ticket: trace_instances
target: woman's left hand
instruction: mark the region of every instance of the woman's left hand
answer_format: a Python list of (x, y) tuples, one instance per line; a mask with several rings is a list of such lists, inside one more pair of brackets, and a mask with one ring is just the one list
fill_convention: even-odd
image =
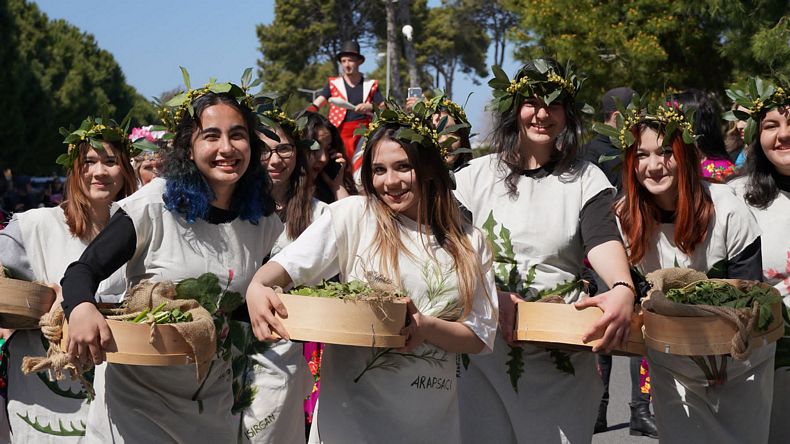
[(426, 328), (430, 323), (432, 319), (430, 316), (423, 315), (409, 297), (407, 301), (407, 325), (402, 329), (400, 333), (406, 336), (406, 345), (398, 350), (400, 352), (411, 352), (426, 341)]
[(615, 288), (594, 297), (586, 298), (574, 304), (577, 309), (582, 309), (595, 306), (599, 308), (604, 312), (601, 318), (582, 338), (583, 342), (588, 342), (600, 336), (600, 331), (604, 330), (602, 339), (598, 345), (593, 347), (592, 352), (603, 351), (608, 354), (617, 346), (624, 346), (630, 332), (631, 317), (634, 307), (634, 294), (630, 289), (624, 286), (616, 286)]

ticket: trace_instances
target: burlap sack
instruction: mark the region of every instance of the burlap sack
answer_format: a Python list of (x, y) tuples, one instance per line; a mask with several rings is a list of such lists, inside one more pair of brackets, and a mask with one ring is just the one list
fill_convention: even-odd
[(146, 308), (150, 310), (165, 302), (164, 310), (171, 310), (178, 309), (185, 313), (191, 313), (193, 321), (171, 324), (182, 336), (193, 352), (197, 366), (197, 377), (200, 382), (205, 376), (209, 365), (216, 353), (216, 330), (211, 314), (196, 301), (192, 299), (176, 299), (175, 285), (170, 282), (153, 282), (145, 280), (130, 289), (124, 299), (122, 306), (126, 314), (119, 316), (111, 316), (107, 318), (133, 318)]
[[(695, 305), (676, 303), (666, 298), (665, 294), (669, 289), (680, 288), (699, 281), (708, 280), (705, 274), (695, 270), (684, 268), (668, 268), (658, 270), (648, 274), (646, 278), (652, 286), (642, 304), (643, 309), (666, 316), (681, 317), (700, 317), (717, 316), (730, 323), (736, 328), (736, 333), (732, 339), (730, 353), (734, 359), (745, 360), (750, 355), (749, 337), (754, 327), (759, 307), (755, 304), (751, 309), (726, 307), (706, 305)], [(748, 290), (756, 282), (741, 280), (727, 280), (727, 282), (737, 286), (740, 290)]]
[[(134, 318), (146, 308), (150, 310), (165, 302), (164, 310), (173, 310), (177, 308), (186, 313), (191, 313), (193, 321), (181, 323), (171, 324), (183, 337), (188, 346), (192, 349), (196, 364), (197, 381), (202, 381), (206, 375), (210, 364), (216, 353), (216, 331), (211, 314), (196, 301), (191, 299), (183, 300), (176, 300), (175, 284), (168, 282), (156, 282), (144, 281), (128, 290), (120, 309), (101, 309), (108, 319), (123, 320)], [(27, 357), (23, 359), (22, 370), (24, 374), (35, 373), (44, 370), (50, 370), (55, 379), (63, 379), (65, 370), (73, 380), (78, 378), (92, 398), (93, 392), (91, 384), (83, 378), (83, 374), (94, 366), (89, 362), (85, 368), (70, 358), (66, 350), (61, 349), (63, 323), (65, 318), (58, 298), (47, 315), (42, 316), (39, 324), (43, 334), (50, 344), (46, 357)], [(151, 324), (152, 343), (155, 332), (152, 316), (146, 318)]]

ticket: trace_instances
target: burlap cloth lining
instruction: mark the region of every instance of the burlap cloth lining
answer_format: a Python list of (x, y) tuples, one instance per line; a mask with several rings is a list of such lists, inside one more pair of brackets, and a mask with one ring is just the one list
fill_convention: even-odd
[[(751, 309), (726, 307), (706, 305), (695, 305), (676, 303), (666, 298), (665, 293), (668, 289), (679, 288), (700, 281), (709, 279), (704, 273), (695, 270), (684, 268), (668, 268), (649, 273), (646, 277), (652, 286), (642, 304), (643, 309), (666, 316), (687, 317), (702, 317), (717, 316), (733, 324), (737, 330), (731, 341), (730, 355), (735, 359), (742, 361), (748, 358), (752, 348), (749, 343), (749, 338), (758, 316), (759, 306), (756, 301)], [(735, 283), (742, 290), (746, 291), (755, 283), (751, 281), (743, 281), (731, 280), (730, 283)]]
[[(192, 351), (192, 355), (196, 363), (196, 372), (198, 381), (202, 381), (206, 375), (210, 364), (216, 354), (216, 331), (211, 314), (193, 299), (176, 299), (175, 285), (170, 282), (157, 282), (143, 281), (129, 290), (120, 309), (110, 311), (109, 319), (124, 320), (134, 318), (146, 308), (150, 310), (165, 302), (164, 310), (178, 309), (186, 313), (191, 313), (193, 321), (181, 323), (171, 324), (181, 335)], [(92, 385), (83, 377), (83, 373), (91, 369), (94, 365), (90, 363), (83, 367), (69, 356), (66, 350), (62, 350), (61, 345), (64, 316), (60, 301), (56, 301), (49, 313), (43, 315), (39, 323), (43, 334), (50, 344), (46, 357), (24, 357), (21, 370), (26, 374), (49, 369), (52, 376), (59, 380), (64, 378), (64, 370), (73, 379), (79, 380), (89, 394), (93, 396)], [(153, 316), (149, 314), (144, 322), (151, 325), (151, 335), (150, 342), (153, 343), (156, 332), (153, 322)]]

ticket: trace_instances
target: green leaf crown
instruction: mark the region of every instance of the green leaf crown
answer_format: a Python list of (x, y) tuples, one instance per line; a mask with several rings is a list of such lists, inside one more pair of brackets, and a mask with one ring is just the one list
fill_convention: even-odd
[[(434, 109), (424, 102), (418, 102), (414, 105), (412, 113), (408, 113), (392, 100), (388, 100), (383, 108), (375, 109), (372, 121), (367, 128), (361, 127), (354, 131), (354, 135), (363, 135), (367, 139), (381, 126), (391, 124), (401, 126), (394, 135), (398, 140), (408, 143), (416, 143), (428, 149), (438, 150), (442, 157), (447, 156), (450, 146), (458, 140), (452, 133), (460, 129), (469, 127), (469, 123), (459, 123), (447, 126), (448, 116), (443, 117), (435, 128), (432, 123), (432, 117), (434, 113)], [(439, 138), (443, 136), (449, 136), (440, 142)], [(457, 150), (452, 153), (460, 153), (461, 150)]]
[(186, 68), (180, 67), (186, 89), (159, 106), (158, 113), (160, 119), (169, 132), (175, 133), (177, 126), (187, 113), (194, 118), (193, 103), (195, 99), (209, 92), (217, 94), (224, 93), (230, 94), (241, 104), (253, 109), (253, 97), (247, 92), (261, 83), (261, 79), (252, 80), (252, 68), (247, 68), (243, 73), (240, 86), (231, 82), (217, 83), (215, 78), (211, 78), (202, 88), (192, 89), (189, 73)]
[(456, 124), (463, 124), (471, 128), (470, 123), (464, 110), (461, 106), (446, 97), (443, 91), (437, 91), (435, 96), (427, 102), (427, 106), (432, 115), (443, 111), (448, 113), (452, 117)]
[(67, 152), (60, 155), (55, 162), (68, 170), (72, 168), (75, 160), (79, 154), (78, 146), (84, 142), (88, 142), (93, 149), (104, 150), (103, 142), (113, 143), (126, 150), (131, 158), (136, 156), (145, 151), (156, 151), (159, 147), (142, 137), (131, 142), (128, 137), (128, 131), (131, 118), (128, 114), (120, 125), (113, 120), (105, 117), (87, 117), (77, 129), (60, 127), (60, 132), (64, 137), (63, 143), (67, 145)]
[(291, 118), (280, 106), (281, 95), (274, 93), (261, 93), (255, 97), (255, 103), (257, 103), (255, 110), (259, 123), (257, 130), (273, 140), (280, 141), (280, 137), (275, 133), (278, 126), (289, 132), (295, 138), (297, 147), (303, 149), (310, 151), (316, 151), (321, 148), (317, 141), (305, 138), (306, 128), (308, 121), (308, 117), (305, 110), (298, 113), (295, 118)]
[(748, 109), (745, 111), (737, 109), (726, 112), (723, 116), (724, 120), (733, 121), (742, 120), (746, 122), (746, 126), (744, 130), (744, 139), (747, 144), (752, 144), (757, 133), (757, 125), (767, 112), (775, 108), (790, 106), (790, 84), (785, 80), (764, 80), (759, 77), (753, 77), (740, 84), (733, 85), (731, 89), (726, 89), (726, 94), (734, 103)]
[(623, 152), (635, 142), (635, 138), (631, 131), (637, 125), (646, 124), (658, 127), (658, 132), (664, 135), (662, 146), (668, 146), (671, 142), (671, 137), (676, 131), (680, 131), (684, 142), (688, 144), (695, 144), (695, 136), (692, 123), (694, 110), (687, 108), (673, 100), (662, 99), (668, 96), (663, 94), (661, 100), (652, 102), (648, 100), (648, 96), (640, 96), (635, 93), (628, 106), (624, 107), (619, 100), (615, 98), (618, 113), (616, 117), (616, 127), (600, 123), (593, 123), (593, 131), (608, 137), (614, 145)]
[[(555, 71), (546, 59), (537, 59), (533, 61), (536, 72), (530, 71), (528, 76), (523, 68), (511, 81), (499, 65), (491, 66), (495, 77), (488, 82), (494, 97), (490, 109), (504, 114), (515, 106), (519, 105), (523, 99), (531, 97), (538, 97), (547, 105), (566, 97), (574, 101), (584, 81), (576, 75), (569, 60), (562, 75)], [(592, 108), (588, 105), (581, 103), (577, 103), (577, 108), (586, 113), (592, 113)]]

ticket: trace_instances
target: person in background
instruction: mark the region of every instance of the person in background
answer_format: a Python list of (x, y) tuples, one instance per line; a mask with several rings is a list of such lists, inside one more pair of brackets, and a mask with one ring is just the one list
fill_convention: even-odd
[(442, 94), (438, 94), (433, 98), (425, 103), (432, 113), (432, 126), (437, 129), (444, 119), (444, 128), (457, 127), (455, 130), (447, 133), (440, 141), (441, 142), (451, 137), (455, 140), (447, 150), (448, 154), (445, 157), (445, 161), (450, 169), (455, 172), (468, 165), (468, 162), (472, 160), (471, 144), (470, 140), (471, 126), (465, 113), (462, 107), (449, 99)]
[[(749, 155), (746, 160), (742, 176), (728, 183), (745, 202), (755, 217), (762, 232), (761, 249), (764, 281), (778, 289), (784, 303), (785, 335), (777, 342), (769, 443), (777, 444), (790, 442), (790, 423), (787, 416), (790, 411), (790, 325), (790, 139), (790, 86), (771, 81), (762, 81), (764, 85), (773, 87), (775, 92), (767, 98), (757, 112), (751, 113), (748, 120), (756, 127), (756, 131), (747, 142), (749, 146)], [(757, 110), (755, 97), (748, 89), (731, 91), (749, 99), (752, 109)]]
[[(737, 169), (743, 167), (748, 149), (744, 140), (744, 133), (746, 125), (746, 121), (735, 118), (735, 120), (729, 121), (725, 133), (725, 146), (730, 159), (735, 165)], [(737, 111), (748, 112), (746, 108), (737, 104), (733, 104), (731, 111)]]
[[(646, 361), (641, 357), (631, 357), (629, 363), (631, 386), (631, 400), (629, 404), (631, 411), (629, 434), (656, 438), (658, 434), (654, 417), (650, 411), (649, 374)], [(606, 135), (596, 134), (595, 138), (583, 148), (582, 157), (600, 168), (617, 190), (619, 196), (622, 192), (622, 163), (621, 152)], [(615, 128), (617, 116), (621, 114), (618, 110), (618, 103), (625, 109), (630, 103), (635, 91), (627, 87), (618, 87), (605, 92), (602, 98), (603, 123)], [(607, 415), (609, 399), (609, 385), (613, 360), (611, 355), (598, 354), (598, 367), (604, 386), (604, 391), (598, 411), (598, 416), (595, 426), (595, 433), (601, 433), (608, 429)], [(594, 280), (597, 291), (605, 291), (609, 288), (589, 266), (584, 271), (588, 279)]]
[(323, 115), (313, 112), (306, 112), (307, 123), (304, 129), (304, 139), (316, 141), (320, 145), (320, 150), (310, 151), (308, 159), (310, 165), (309, 172), (315, 186), (315, 197), (328, 204), (349, 196), (358, 194), (352, 173), (339, 132)]
[(129, 136), (130, 140), (134, 141), (144, 139), (148, 142), (155, 145), (148, 150), (144, 151), (133, 159), (133, 164), (138, 182), (139, 186), (144, 186), (159, 175), (159, 171), (161, 168), (161, 153), (159, 149), (167, 147), (167, 142), (161, 138), (167, 133), (163, 130), (152, 131), (153, 127), (152, 125), (137, 128), (133, 128)]
[[(374, 108), (383, 105), (384, 99), (379, 90), (378, 81), (374, 79), (366, 80), (359, 70), (360, 65), (364, 63), (365, 57), (361, 54), (359, 43), (352, 41), (345, 41), (335, 59), (341, 66), (342, 75), (338, 77), (330, 77), (324, 88), (307, 110), (316, 113), (320, 108), (329, 103), (329, 110), (328, 119), (338, 130), (344, 145), (347, 159), (353, 159), (361, 135), (353, 135), (357, 127), (366, 126), (370, 123)], [(337, 99), (349, 103), (354, 109), (350, 109), (330, 103), (328, 99)], [(358, 171), (362, 158), (358, 156), (357, 162), (352, 167), (354, 171)]]
[(722, 129), (721, 115), (722, 113), (719, 105), (709, 93), (696, 89), (688, 89), (680, 93), (670, 95), (666, 100), (674, 106), (681, 105), (685, 110), (694, 109), (692, 126), (696, 135), (696, 146), (699, 152), (702, 178), (717, 183), (724, 183), (727, 177), (735, 173), (735, 164), (730, 160), (725, 146)]

